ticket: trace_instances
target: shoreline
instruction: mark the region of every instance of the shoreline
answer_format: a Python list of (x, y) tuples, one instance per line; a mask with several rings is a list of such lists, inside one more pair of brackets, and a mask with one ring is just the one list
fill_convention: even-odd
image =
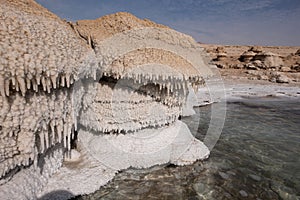
[[(225, 79), (223, 76), (222, 79), (214, 79), (213, 82), (222, 82), (217, 84), (212, 83), (210, 86), (203, 87), (199, 89), (197, 94), (198, 102), (197, 106), (205, 106), (214, 103), (221, 102), (225, 102), (234, 100), (256, 98), (285, 98), (295, 100), (300, 99), (300, 83), (288, 84), (283, 84), (273, 83), (266, 81), (253, 80), (249, 80)], [(223, 84), (224, 88), (220, 88)]]
[(279, 98), (284, 97), (289, 98), (296, 99), (300, 98), (300, 91), (299, 86), (286, 84), (285, 85), (279, 84), (274, 84), (266, 82), (238, 82), (240, 81), (235, 82), (232, 80), (230, 81), (225, 81), (226, 93), (226, 100), (228, 100), (236, 98), (259, 98), (270, 97)]
[[(119, 174), (110, 182), (106, 186), (91, 194), (78, 196), (74, 199), (83, 200), (91, 199), (90, 197), (104, 198), (117, 197), (128, 195), (128, 198), (144, 195), (145, 197), (154, 190), (156, 192), (154, 196), (158, 198), (167, 194), (174, 195), (188, 195), (184, 197), (196, 196), (205, 197), (211, 197), (207, 199), (215, 199), (220, 196), (232, 199), (239, 198), (243, 195), (253, 199), (292, 199), (297, 196), (295, 187), (289, 187), (284, 184), (279, 184), (273, 179), (268, 177), (268, 174), (262, 169), (257, 171), (257, 162), (261, 161), (261, 155), (266, 155), (261, 151), (254, 151), (258, 154), (252, 154), (252, 151), (260, 146), (259, 150), (267, 150), (269, 144), (277, 148), (276, 143), (269, 143), (275, 134), (271, 129), (270, 133), (266, 129), (266, 134), (260, 134), (264, 127), (269, 125), (269, 122), (283, 128), (281, 121), (273, 120), (273, 117), (278, 120), (278, 113), (282, 113), (283, 109), (288, 113), (290, 107), (295, 108), (289, 102), (285, 102), (277, 104), (273, 102), (269, 103), (265, 101), (262, 102), (258, 100), (248, 104), (229, 104), (228, 109), (228, 123), (232, 124), (226, 128), (222, 137), (209, 158), (203, 162), (201, 161), (182, 167), (175, 167), (171, 165), (160, 165), (152, 167), (149, 169), (128, 169)], [(210, 116), (210, 108), (200, 107), (197, 112), (200, 117)], [(208, 121), (202, 121), (200, 132), (197, 132), (197, 137), (202, 137), (201, 131), (207, 130), (204, 124), (210, 122)], [(255, 131), (245, 125), (243, 120), (252, 121), (249, 127), (259, 127)], [(279, 105), (279, 110), (275, 112), (268, 112), (269, 109), (274, 109), (273, 105)], [(153, 185), (158, 183), (160, 183), (158, 188), (153, 189)], [(270, 116), (270, 120), (263, 121), (265, 116)], [(236, 119), (243, 119), (241, 123), (236, 124)], [(237, 126), (244, 129), (239, 131), (233, 128)], [(196, 125), (194, 131), (199, 131), (199, 125)], [(274, 169), (273, 173), (280, 177), (280, 173), (276, 173)], [(269, 187), (264, 186), (265, 183), (270, 183)], [(168, 185), (176, 183), (173, 188)], [(192, 121), (201, 121), (189, 118), (187, 118)], [(262, 106), (258, 110), (254, 106)], [(298, 119), (293, 118), (295, 124)], [(237, 156), (242, 156), (240, 161)], [(280, 129), (276, 132), (280, 134)], [(255, 134), (258, 138), (253, 138)], [(283, 121), (289, 121), (288, 118)], [(274, 98), (279, 100), (282, 98)], [(192, 122), (189, 126), (193, 126)], [(244, 151), (245, 147), (248, 151)], [(267, 162), (264, 166), (268, 166)], [(188, 183), (186, 186), (185, 181)], [(236, 146), (231, 145), (236, 144)]]

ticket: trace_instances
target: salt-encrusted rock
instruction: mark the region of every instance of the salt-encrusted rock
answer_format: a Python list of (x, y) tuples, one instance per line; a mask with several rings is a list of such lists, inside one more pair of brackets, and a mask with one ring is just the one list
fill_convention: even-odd
[[(58, 176), (64, 176), (64, 169), (58, 172), (64, 159), (64, 154), (73, 156), (69, 161), (76, 162), (88, 176), (93, 175), (96, 169), (105, 176), (102, 180), (89, 183), (85, 180), (87, 190), (81, 193), (89, 192), (92, 184), (94, 189), (112, 179), (117, 170), (129, 167), (126, 165), (114, 171), (90, 162), (80, 162), (84, 152), (70, 149), (80, 145), (76, 134), (87, 130), (94, 135), (138, 133), (140, 129), (146, 130), (155, 127), (168, 129), (169, 125), (177, 123), (188, 94), (188, 86), (196, 87), (204, 83), (204, 78), (212, 74), (208, 64), (208, 58), (203, 49), (190, 37), (148, 20), (141, 20), (124, 12), (94, 20), (81, 21), (75, 24), (65, 22), (36, 3), (32, 0), (1, 0), (0, 51), (0, 124), (1, 128), (0, 143), (0, 195), (2, 199), (35, 199), (37, 191), (41, 191), (53, 173), (57, 172)], [(171, 149), (171, 158), (164, 161), (180, 164), (190, 163), (197, 159), (206, 158), (209, 152), (201, 142), (186, 135), (179, 135), (180, 140)], [(145, 167), (160, 163), (160, 158), (156, 157), (140, 166)], [(76, 190), (77, 182), (67, 182), (68, 189)], [(185, 153), (181, 141), (187, 141), (191, 145)], [(88, 145), (86, 151), (90, 150)]]
[(33, 90), (37, 92), (40, 88), (49, 93), (51, 89), (68, 86), (77, 79), (83, 69), (83, 65), (87, 65), (87, 59), (93, 61), (93, 52), (80, 40), (69, 25), (32, 0), (10, 0), (1, 2), (1, 13), (4, 13), (0, 16), (2, 25), (0, 28), (1, 35), (0, 40), (1, 49), (0, 50), (0, 62), (4, 69), (0, 73), (0, 87), (5, 89), (0, 91), (2, 96), (9, 96), (9, 92), (18, 92), (25, 96), (27, 90)]
[(7, 1), (1, 1), (0, 16), (1, 23), (0, 30), (0, 64), (2, 67), (0, 71), (0, 97), (1, 101), (0, 108), (0, 123), (1, 127), (0, 146), (1, 150), (0, 177), (9, 176), (10, 172), (20, 167), (26, 167), (38, 161), (39, 154), (43, 154), (51, 147), (63, 142), (66, 144), (66, 140), (70, 140), (70, 133), (72, 129), (74, 118), (72, 114), (72, 105), (67, 102), (71, 100), (69, 92), (62, 88), (70, 86), (81, 74), (91, 76), (97, 68), (89, 67), (85, 67), (96, 61), (93, 51), (86, 46), (68, 25), (53, 14), (33, 1), (29, 0), (9, 0)]
[[(105, 16), (95, 20), (82, 20), (73, 25), (75, 30), (77, 30), (82, 37), (86, 38), (90, 38), (92, 43), (100, 65), (103, 68), (106, 75), (110, 75), (116, 78), (122, 77), (126, 75), (133, 76), (138, 76), (145, 77), (145, 73), (151, 73), (146, 71), (141, 74), (134, 74), (132, 70), (132, 66), (141, 65), (148, 63), (155, 63), (166, 64), (170, 66), (176, 71), (182, 74), (189, 79), (196, 79), (199, 74), (205, 76), (210, 73), (205, 66), (207, 66), (209, 61), (206, 53), (203, 48), (198, 45), (191, 37), (170, 29), (168, 27), (154, 23), (148, 20), (141, 20), (128, 13), (123, 12)], [(112, 44), (115, 45), (114, 49), (110, 48)], [(183, 55), (189, 55), (186, 60)], [(160, 72), (150, 72), (159, 74)]]

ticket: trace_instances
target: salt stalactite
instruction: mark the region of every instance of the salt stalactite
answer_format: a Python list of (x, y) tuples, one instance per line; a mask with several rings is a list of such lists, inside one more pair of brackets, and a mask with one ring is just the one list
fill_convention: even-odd
[(51, 141), (51, 145), (54, 145), (55, 137), (55, 124), (54, 120), (51, 120), (50, 122), (50, 126), (48, 127), (50, 127)]
[[(123, 89), (118, 90), (114, 89), (114, 92), (111, 88), (104, 86), (108, 83), (100, 82), (97, 87), (96, 94), (98, 94), (95, 100), (89, 107), (80, 117), (80, 124), (101, 132), (119, 132), (124, 131), (125, 133), (129, 131), (132, 132), (145, 128), (155, 126), (159, 123), (162, 126), (173, 122), (180, 114), (180, 110), (179, 106), (183, 103), (178, 102), (180, 99), (171, 92), (168, 93), (172, 86), (173, 93), (179, 89), (169, 83), (166, 83), (165, 90), (159, 90), (160, 84), (156, 85), (143, 86), (137, 92), (127, 91)], [(113, 107), (108, 110), (105, 108), (106, 102), (109, 104), (113, 103)], [(149, 118), (149, 107), (152, 111), (150, 112), (158, 114)], [(110, 116), (110, 118), (105, 117), (100, 111), (105, 110), (106, 115)], [(115, 113), (126, 113), (125, 116), (119, 116)], [(134, 80), (128, 78), (127, 81), (136, 84)], [(102, 94), (110, 94), (113, 96), (102, 96)], [(94, 122), (89, 121), (90, 116), (92, 116)], [(140, 124), (135, 124), (134, 121), (140, 121)], [(138, 78), (142, 77), (140, 74), (135, 77)], [(147, 96), (143, 96), (144, 92)], [(90, 99), (92, 97), (84, 97)], [(164, 101), (164, 105), (160, 103)], [(164, 108), (165, 105), (169, 108)], [(107, 125), (109, 124), (116, 124), (114, 125)], [(130, 120), (127, 118), (130, 117)], [(156, 100), (160, 99), (160, 101)]]
[(59, 120), (57, 127), (58, 137), (58, 142), (62, 142), (62, 136), (63, 128), (63, 124), (62, 120)]
[(43, 131), (39, 136), (40, 136), (40, 143), (41, 147), (40, 152), (43, 153), (45, 149), (44, 141), (45, 141), (44, 135)]
[[(143, 41), (144, 33), (133, 29), (136, 25), (132, 24), (133, 30), (138, 32), (131, 33), (133, 37), (122, 33), (120, 37), (125, 36), (125, 40), (115, 40), (109, 44), (111, 34), (117, 34), (122, 28), (109, 27), (103, 30), (102, 23), (98, 25), (106, 34), (100, 34), (97, 27), (84, 32), (88, 26), (81, 27), (80, 23), (73, 25), (74, 31), (67, 24), (54, 15), (31, 0), (23, 1), (12, 0), (3, 2), (0, 11), (4, 14), (0, 16), (1, 23), (0, 52), (0, 91), (1, 96), (0, 119), (3, 133), (0, 137), (0, 153), (2, 161), (0, 165), (0, 177), (9, 174), (10, 170), (23, 165), (20, 174), (27, 169), (31, 170), (31, 160), (35, 163), (52, 148), (57, 148), (62, 151), (70, 150), (72, 139), (78, 123), (88, 129), (108, 133), (121, 133), (136, 132), (153, 127), (165, 127), (175, 122), (181, 113), (181, 107), (186, 98), (188, 81), (198, 85), (199, 79), (193, 79), (194, 74), (199, 74), (195, 66), (202, 66), (198, 58), (200, 55), (194, 43), (189, 37), (181, 35), (165, 27), (146, 21), (134, 19), (133, 22), (141, 23), (141, 27), (157, 27), (146, 33), (147, 38)], [(82, 88), (83, 92), (74, 98), (77, 103), (72, 101), (73, 90), (78, 82), (92, 79), (97, 81), (97, 74), (103, 74), (107, 78), (115, 79), (113, 84), (103, 82), (91, 84)], [(24, 192), (24, 196), (31, 198), (31, 194), (26, 194), (27, 190), (19, 186), (20, 192), (15, 189), (3, 190), (0, 184), (0, 197), (3, 191), (9, 191), (9, 197), (13, 198), (15, 194)], [(42, 175), (38, 169), (37, 177), (41, 176), (46, 181), (55, 172), (51, 169), (47, 173), (47, 166), (54, 167), (49, 163), (45, 166)], [(186, 49), (198, 56), (195, 62), (190, 62), (178, 55), (185, 55)], [(127, 87), (116, 89), (123, 78), (134, 84), (129, 92)], [(31, 185), (39, 181), (31, 181), (35, 176), (25, 179), (20, 183), (37, 190), (42, 189)], [(160, 30), (163, 35), (172, 35), (168, 42), (158, 38), (162, 36), (156, 32)], [(77, 36), (88, 39), (89, 44), (93, 44), (94, 50), (87, 46), (85, 40)], [(140, 48), (140, 42), (152, 48)], [(122, 48), (116, 47), (115, 41), (120, 41)], [(151, 63), (147, 67), (138, 69), (138, 66)], [(55, 167), (59, 168), (62, 163), (62, 158)], [(164, 67), (151, 65), (154, 63), (160, 63)], [(10, 182), (14, 181), (15, 176), (10, 180), (4, 180)], [(183, 41), (180, 46), (177, 41)], [(121, 42), (130, 42), (127, 45)], [(111, 89), (116, 86), (115, 90)]]

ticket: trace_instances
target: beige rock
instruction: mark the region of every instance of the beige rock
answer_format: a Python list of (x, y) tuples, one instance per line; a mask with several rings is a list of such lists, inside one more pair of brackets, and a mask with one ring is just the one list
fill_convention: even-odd
[(300, 82), (300, 73), (299, 72), (297, 73), (290, 73), (289, 76), (292, 81), (296, 82)]
[(247, 51), (251, 51), (255, 53), (261, 53), (263, 51), (263, 47), (261, 46), (253, 46)]
[(107, 38), (113, 35), (118, 33), (123, 32), (137, 28), (145, 27), (149, 27), (158, 28), (168, 29), (168, 27), (163, 25), (157, 24), (147, 19), (142, 20), (129, 13), (125, 12), (120, 12), (113, 14), (104, 16), (95, 20), (79, 20), (73, 25), (82, 37), (83, 36), (87, 41), (89, 37), (93, 42), (97, 44)]
[[(141, 20), (128, 13), (123, 12), (105, 16), (95, 20), (82, 20), (73, 25), (80, 35), (86, 39), (90, 37), (97, 57), (102, 59), (98, 60), (106, 75), (110, 75), (116, 78), (125, 76), (125, 74), (130, 73), (132, 66), (139, 64), (141, 65), (148, 62), (166, 64), (172, 67), (176, 71), (180, 72), (188, 79), (197, 79), (196, 76), (208, 74), (210, 70), (207, 68), (209, 60), (206, 53), (191, 37), (172, 30), (165, 26), (154, 23), (148, 20)], [(136, 73), (129, 76), (138, 76)], [(114, 45), (114, 50), (110, 47)], [(145, 74), (140, 74), (141, 77)], [(145, 41), (141, 39), (146, 38)], [(148, 73), (146, 70), (144, 73)]]
[(246, 68), (250, 70), (258, 70), (259, 68), (253, 64), (250, 63), (246, 65)]
[(256, 54), (257, 53), (255, 53), (252, 51), (248, 51), (244, 52), (241, 56), (240, 59), (242, 62), (250, 62)]
[(278, 83), (287, 83), (291, 82), (290, 78), (287, 77), (284, 73), (280, 72), (271, 72), (271, 78), (270, 78), (272, 82), (276, 81)]
[(226, 60), (227, 56), (227, 54), (223, 52), (219, 53), (218, 53), (217, 57), (217, 61), (222, 61)]
[[(288, 77), (291, 77), (294, 73), (299, 72), (300, 68), (298, 67), (300, 62), (300, 57), (294, 53), (299, 50), (299, 47), (295, 47), (283, 46), (279, 47), (273, 46), (252, 46), (254, 47), (247, 46), (227, 45), (223, 45), (201, 44), (211, 55), (214, 59), (211, 61), (219, 68), (221, 72), (227, 79), (232, 78), (234, 81), (235, 77), (248, 78), (248, 74), (244, 73), (246, 68), (249, 66), (253, 69), (263, 71), (268, 76), (268, 72), (278, 71), (285, 70)], [(262, 54), (258, 61), (253, 59), (255, 56), (250, 60), (253, 54), (249, 55), (249, 58), (244, 60), (242, 55), (245, 54), (246, 58), (248, 52), (253, 52), (256, 54)], [(226, 52), (227, 58), (221, 61), (217, 60), (217, 53), (216, 49), (220, 48), (220, 52)], [(265, 55), (264, 56), (265, 52), (273, 52), (269, 55)], [(293, 79), (293, 83), (296, 83), (298, 79)], [(273, 81), (274, 82), (276, 82), (276, 77)], [(292, 70), (288, 70), (289, 67)]]
[(300, 72), (300, 65), (295, 65), (291, 67), (291, 69), (296, 71), (299, 72)]
[(220, 46), (218, 47), (217, 47), (215, 51), (217, 51), (215, 52), (219, 54), (220, 53), (226, 53), (225, 48), (221, 46)]
[(280, 66), (280, 71), (284, 72), (288, 72), (291, 71), (291, 68), (286, 66), (282, 66), (281, 68)]
[(258, 80), (265, 80), (265, 81), (269, 80), (269, 77), (266, 75), (259, 75), (258, 78)]
[(280, 56), (271, 52), (263, 52), (256, 54), (253, 59), (255, 60), (259, 60), (263, 62), (267, 67), (279, 67), (283, 65), (283, 62)]
[(239, 69), (244, 69), (245, 67), (246, 66), (240, 63), (238, 64), (234, 64), (232, 68)]
[(266, 69), (266, 67), (262, 61), (258, 60), (255, 60), (250, 63), (252, 64), (258, 68), (259, 68), (262, 69), (260, 68)]
[(278, 76), (276, 80), (278, 83), (287, 83), (291, 82), (290, 78), (289, 78), (285, 75), (282, 74)]

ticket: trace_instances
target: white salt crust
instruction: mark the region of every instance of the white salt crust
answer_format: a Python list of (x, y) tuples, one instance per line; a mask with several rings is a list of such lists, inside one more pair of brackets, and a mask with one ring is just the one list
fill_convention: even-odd
[[(161, 130), (166, 127), (171, 128), (178, 125), (177, 119), (182, 113), (182, 107), (186, 102), (189, 84), (195, 89), (203, 83), (203, 78), (212, 75), (204, 51), (191, 37), (166, 28), (150, 27), (139, 28), (114, 34), (105, 40), (94, 43), (94, 49), (91, 48), (93, 38), (89, 37), (89, 41), (82, 39), (79, 32), (72, 29), (70, 25), (31, 0), (10, 0), (1, 2), (0, 46), (0, 116), (0, 196), (4, 199), (35, 199), (37, 191), (41, 191), (48, 180), (62, 165), (64, 151), (71, 151), (71, 141), (74, 137), (77, 130), (80, 138), (88, 129), (90, 136), (98, 135), (99, 139), (104, 138), (103, 134), (122, 133), (137, 135), (144, 133), (155, 132), (154, 128)], [(177, 134), (181, 141), (190, 141), (193, 145), (181, 157), (177, 157), (183, 152), (182, 145), (175, 144), (158, 160), (132, 156), (133, 161), (124, 164), (118, 168), (123, 169), (132, 164), (137, 167), (147, 167), (162, 163), (171, 162), (177, 164), (188, 164), (195, 160), (205, 158), (207, 152), (200, 142), (189, 137), (185, 125), (181, 125), (183, 133)], [(103, 185), (114, 176), (116, 170), (107, 170), (98, 182), (88, 184)], [(134, 91), (124, 90), (123, 80), (133, 81)], [(114, 78), (115, 84), (112, 89), (109, 82), (102, 81), (101, 77)], [(85, 153), (84, 149), (77, 149), (80, 154), (85, 156), (87, 160), (92, 159)], [(85, 193), (96, 189), (91, 186)], [(126, 112), (130, 115), (115, 115)], [(194, 104), (189, 103), (189, 107)]]

